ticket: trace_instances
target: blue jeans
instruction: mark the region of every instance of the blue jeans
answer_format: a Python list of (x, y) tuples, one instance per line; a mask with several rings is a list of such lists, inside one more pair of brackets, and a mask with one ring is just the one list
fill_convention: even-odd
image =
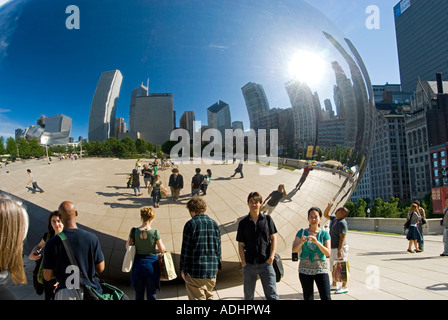
[(446, 254), (448, 254), (448, 229), (446, 226), (443, 231), (443, 237), (444, 249), (443, 253)]
[(152, 191), (152, 196), (154, 205), (159, 203), (161, 198), (161, 196), (160, 191)]
[(146, 290), (146, 294), (147, 300), (156, 300), (156, 288), (157, 290), (156, 284), (152, 278), (150, 277), (142, 277), (137, 280), (136, 280), (134, 284), (135, 292), (135, 300), (144, 300), (145, 292)]
[(157, 255), (153, 254), (147, 255), (138, 254), (137, 252), (134, 259), (134, 264), (131, 273), (131, 286), (133, 286), (135, 290), (135, 300), (143, 300), (146, 292), (146, 296), (147, 300), (156, 300), (156, 291), (160, 289), (160, 272), (158, 260)]
[(267, 300), (279, 300), (279, 297), (276, 291), (276, 277), (275, 272), (273, 266), (265, 262), (264, 263), (256, 264), (247, 263), (243, 270), (244, 296), (244, 300), (253, 300), (254, 298), (255, 287), (256, 287), (257, 276), (259, 276), (262, 283), (263, 288), (265, 296)]

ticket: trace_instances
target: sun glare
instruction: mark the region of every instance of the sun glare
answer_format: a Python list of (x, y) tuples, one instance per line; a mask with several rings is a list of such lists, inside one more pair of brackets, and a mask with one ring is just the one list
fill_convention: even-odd
[(306, 51), (302, 51), (295, 54), (291, 60), (289, 64), (289, 71), (290, 75), (293, 79), (298, 81), (305, 82), (309, 85), (314, 85), (319, 83), (323, 78), (325, 70), (325, 62), (318, 54)]

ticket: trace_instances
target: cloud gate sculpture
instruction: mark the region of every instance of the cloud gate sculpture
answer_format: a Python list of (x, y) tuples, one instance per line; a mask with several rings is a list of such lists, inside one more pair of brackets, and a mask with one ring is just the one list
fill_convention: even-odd
[[(306, 212), (312, 206), (319, 206), (323, 211), (329, 202), (335, 203), (332, 211), (349, 199), (366, 169), (372, 144), (375, 115), (373, 92), (367, 70), (354, 44), (343, 36), (336, 26), (320, 12), (305, 1), (293, 0), (274, 2), (270, 0), (250, 1), (139, 1), (108, 1), (108, 9), (88, 1), (79, 1), (81, 22), (78, 36), (88, 49), (89, 59), (98, 64), (93, 84), (102, 72), (118, 68), (123, 74), (123, 84), (118, 108), (127, 103), (127, 98), (122, 99), (126, 85), (137, 87), (142, 78), (132, 80), (126, 75), (136, 73), (141, 77), (150, 77), (152, 84), (173, 94), (176, 109), (186, 105), (193, 106), (197, 114), (219, 100), (225, 101), (230, 107), (234, 120), (248, 114), (251, 127), (256, 136), (263, 130), (277, 129), (278, 150), (270, 149), (267, 156), (278, 155), (278, 164), (282, 165), (283, 154), (287, 154), (287, 165), (294, 163), (297, 169), (290, 180), (287, 200), (272, 215), (279, 233), (279, 251), (288, 256), (297, 230), (307, 225)], [(239, 268), (235, 224), (220, 223), (222, 234), (236, 244), (225, 246), (223, 271)], [(104, 244), (110, 258), (106, 263), (110, 277), (129, 277), (121, 272), (121, 260), (124, 254), (124, 246), (119, 249)], [(259, 174), (245, 175), (245, 183), (251, 182), (253, 190), (263, 185), (274, 190), (278, 184), (277, 173), (263, 175), (260, 170)], [(313, 165), (312, 178), (304, 182), (299, 191), (293, 189), (307, 161)], [(172, 237), (172, 252), (179, 255), (181, 243), (178, 233), (175, 238), (169, 233), (180, 228), (171, 225), (161, 233), (167, 238)], [(39, 1), (39, 15), (52, 17), (55, 9), (51, 5), (52, 1)], [(35, 1), (16, 1), (16, 5), (31, 6)], [(92, 27), (94, 17), (103, 21), (97, 29)], [(234, 218), (235, 223), (249, 212), (242, 209), (240, 216)], [(118, 48), (129, 47), (129, 54), (123, 54)], [(110, 22), (110, 33), (105, 29), (106, 20)], [(120, 237), (111, 233), (108, 242)], [(240, 196), (245, 199), (251, 190)], [(122, 232), (120, 242), (126, 238)], [(97, 44), (91, 39), (101, 39)]]

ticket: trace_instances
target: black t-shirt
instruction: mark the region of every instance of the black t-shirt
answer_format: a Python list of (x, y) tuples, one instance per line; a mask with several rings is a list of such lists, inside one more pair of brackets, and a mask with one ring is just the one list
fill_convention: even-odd
[(256, 225), (250, 219), (250, 215), (247, 216), (239, 222), (236, 240), (244, 243), (245, 257), (247, 263), (264, 263), (270, 256), (271, 245), (270, 236), (273, 234), (277, 233), (277, 230), (271, 216), (260, 213)]
[(148, 168), (144, 168), (142, 171), (142, 173), (144, 176), (144, 178), (148, 179), (153, 178), (152, 174), (152, 170)]
[(193, 189), (200, 189), (200, 185), (201, 185), (204, 179), (204, 176), (201, 174), (195, 174), (192, 179)]
[[(98, 279), (95, 275), (96, 271), (95, 266), (104, 261), (104, 258), (99, 241), (96, 235), (90, 232), (80, 229), (65, 229), (64, 232), (66, 235), (81, 272), (84, 276), (83, 280), (85, 284), (91, 286), (97, 290), (101, 290)], [(73, 278), (73, 270), (67, 270), (67, 267), (71, 265), (63, 243), (59, 236), (55, 235), (47, 242), (44, 248), (44, 255), (43, 268), (53, 270), (56, 278), (59, 283), (58, 289), (66, 288), (66, 281), (68, 277)]]
[(275, 190), (270, 194), (271, 198), (268, 200), (267, 204), (272, 207), (277, 206), (279, 202), (283, 197), (283, 192), (281, 191)]

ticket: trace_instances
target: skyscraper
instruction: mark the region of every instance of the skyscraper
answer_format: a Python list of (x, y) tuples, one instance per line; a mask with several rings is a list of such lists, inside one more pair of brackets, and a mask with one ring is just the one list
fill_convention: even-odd
[(195, 119), (195, 115), (194, 111), (185, 111), (182, 115), (180, 119), (180, 128), (187, 130), (190, 136), (190, 139), (193, 139), (193, 130), (194, 126), (193, 126)]
[(133, 90), (131, 94), (131, 99), (129, 113), (129, 131), (133, 133), (135, 133), (134, 126), (135, 128), (135, 102), (137, 97), (143, 96), (147, 96), (148, 94), (148, 88), (142, 85), (141, 83), (141, 85)]
[(242, 87), (242, 92), (244, 97), (247, 109), (250, 122), (250, 128), (255, 130), (256, 133), (260, 129), (267, 129), (267, 125), (266, 121), (270, 107), (269, 108), (269, 103), (262, 85), (251, 82)]
[(230, 129), (232, 128), (230, 112), (229, 105), (220, 100), (214, 104), (207, 109), (208, 127), (211, 128), (218, 129), (221, 133), (222, 137), (225, 137), (225, 129)]
[(146, 96), (137, 96), (135, 102), (135, 114), (134, 131), (139, 133), (140, 138), (155, 145), (161, 146), (165, 142), (170, 139), (171, 132), (174, 128), (173, 98), (171, 93), (151, 93)]
[(397, 44), (401, 82), (403, 92), (414, 92), (419, 77), (423, 81), (434, 81), (434, 76), (437, 72), (448, 73), (448, 43), (446, 39), (448, 31), (448, 1), (444, 0), (402, 0), (394, 7)]
[(122, 73), (118, 70), (113, 70), (102, 73), (93, 97), (89, 118), (88, 141), (107, 141), (109, 138), (114, 136), (115, 115), (116, 113), (117, 103), (123, 78)]

